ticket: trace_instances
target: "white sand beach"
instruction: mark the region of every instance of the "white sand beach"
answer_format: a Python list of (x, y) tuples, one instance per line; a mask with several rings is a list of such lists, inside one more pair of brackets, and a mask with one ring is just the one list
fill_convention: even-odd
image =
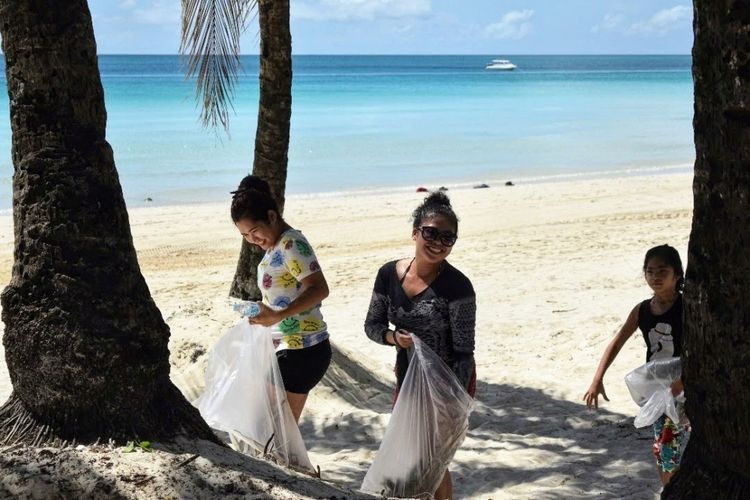
[[(492, 499), (613, 498), (654, 498), (661, 488), (650, 449), (649, 429), (636, 430), (631, 423), (637, 410), (624, 384), (623, 375), (644, 362), (644, 343), (638, 334), (628, 342), (604, 380), (610, 400), (592, 413), (581, 402), (604, 348), (634, 305), (650, 295), (641, 271), (643, 255), (649, 247), (667, 242), (678, 248), (685, 263), (692, 213), (691, 174), (671, 174), (493, 186), (489, 189), (451, 189), (448, 193), (460, 218), (459, 239), (448, 260), (472, 280), (478, 299), (476, 354), (478, 377), (477, 406), (470, 420), (470, 429), (451, 466), (456, 498)], [(303, 231), (315, 248), (332, 292), (322, 307), (337, 354), (324, 382), (312, 392), (302, 417), (301, 429), (313, 463), (320, 466), (323, 479), (339, 487), (358, 488), (376, 451), (389, 417), (395, 351), (369, 341), (362, 328), (376, 272), (385, 261), (412, 255), (410, 213), (425, 195), (413, 192), (291, 196), (286, 205), (286, 221)], [(212, 344), (237, 320), (226, 303), (241, 241), (228, 215), (229, 199), (223, 204), (138, 208), (129, 211), (140, 265), (155, 300), (171, 330), (170, 352), (175, 381), (186, 387), (200, 371)], [(0, 217), (0, 286), (10, 280), (13, 244), (11, 216)], [(156, 476), (149, 484), (160, 483), (160, 462), (143, 453), (136, 461)], [(3, 359), (0, 363), (0, 399), (5, 400), (12, 390)], [(277, 495), (292, 498), (326, 493), (292, 488)], [(87, 463), (82, 452), (69, 451), (70, 462)], [(231, 482), (239, 466), (228, 467), (224, 481)], [(168, 490), (131, 490), (161, 495)], [(97, 474), (113, 474), (100, 464)], [(119, 475), (130, 470), (119, 462)]]

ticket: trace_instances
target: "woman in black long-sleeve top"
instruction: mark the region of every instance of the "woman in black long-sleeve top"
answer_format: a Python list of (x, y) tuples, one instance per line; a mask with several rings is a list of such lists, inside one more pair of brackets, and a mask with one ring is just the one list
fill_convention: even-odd
[[(469, 393), (474, 396), (476, 379), (474, 357), (474, 342), (476, 307), (475, 293), (469, 279), (446, 261), (457, 239), (458, 220), (446, 195), (440, 192), (430, 194), (414, 212), (412, 238), (415, 242), (415, 257), (388, 262), (378, 270), (371, 301), (365, 322), (365, 331), (369, 338), (378, 343), (397, 346), (396, 374), (399, 391), (408, 367), (408, 350), (413, 344), (411, 334), (415, 334), (449, 366)], [(452, 485), (447, 469), (434, 498), (452, 498)]]

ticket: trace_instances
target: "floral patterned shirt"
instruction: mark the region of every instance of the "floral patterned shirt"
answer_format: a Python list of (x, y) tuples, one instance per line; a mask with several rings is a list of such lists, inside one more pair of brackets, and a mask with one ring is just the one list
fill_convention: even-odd
[[(274, 247), (268, 250), (258, 266), (258, 285), (262, 293), (263, 302), (270, 307), (277, 309), (286, 307), (300, 295), (301, 281), (309, 275), (322, 271), (312, 248), (306, 238), (298, 230), (290, 229), (283, 233)], [(315, 345), (328, 338), (327, 327), (320, 310), (320, 303), (309, 310), (288, 317), (271, 327), (275, 346), (277, 351), (284, 349), (301, 349)]]

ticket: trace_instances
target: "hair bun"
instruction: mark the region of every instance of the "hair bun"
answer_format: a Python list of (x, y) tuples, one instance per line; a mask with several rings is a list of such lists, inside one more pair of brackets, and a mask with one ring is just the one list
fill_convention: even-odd
[(268, 222), (268, 212), (272, 210), (279, 214), (278, 206), (270, 190), (269, 184), (263, 179), (257, 176), (249, 175), (242, 179), (237, 189), (231, 192), (232, 196), (231, 216), (235, 223), (243, 218), (247, 218), (258, 221)]
[(440, 205), (448, 207), (451, 207), (451, 203), (449, 197), (442, 191), (433, 191), (425, 198), (424, 203), (425, 206), (436, 205)]
[(445, 217), (454, 226), (456, 231), (458, 230), (458, 218), (453, 210), (448, 196), (443, 191), (435, 191), (428, 194), (420, 205), (416, 208), (412, 214), (413, 224), (414, 229), (417, 229), (425, 219), (440, 216)]
[(263, 179), (257, 176), (253, 175), (249, 175), (244, 177), (238, 186), (238, 190), (255, 190), (268, 193), (270, 194), (270, 188), (267, 182)]
[(254, 175), (248, 175), (242, 179), (237, 189), (237, 190), (229, 192), (233, 195), (233, 198), (253, 192), (271, 195), (270, 187), (264, 179)]

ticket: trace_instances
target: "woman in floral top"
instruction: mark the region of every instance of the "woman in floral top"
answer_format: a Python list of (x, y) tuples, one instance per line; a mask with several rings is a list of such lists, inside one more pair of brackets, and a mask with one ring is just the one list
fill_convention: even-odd
[(258, 267), (258, 284), (262, 294), (261, 310), (258, 315), (249, 319), (250, 323), (271, 327), (279, 365), (287, 396), (294, 418), (298, 421), (309, 392), (323, 377), (330, 363), (331, 351), (326, 324), (320, 310), (321, 301), (329, 295), (327, 283), (311, 245), (300, 231), (292, 228), (283, 220), (267, 183), (257, 176), (247, 176), (241, 182), (238, 190), (233, 193), (231, 216), (240, 233), (249, 243), (254, 244), (266, 251)]

